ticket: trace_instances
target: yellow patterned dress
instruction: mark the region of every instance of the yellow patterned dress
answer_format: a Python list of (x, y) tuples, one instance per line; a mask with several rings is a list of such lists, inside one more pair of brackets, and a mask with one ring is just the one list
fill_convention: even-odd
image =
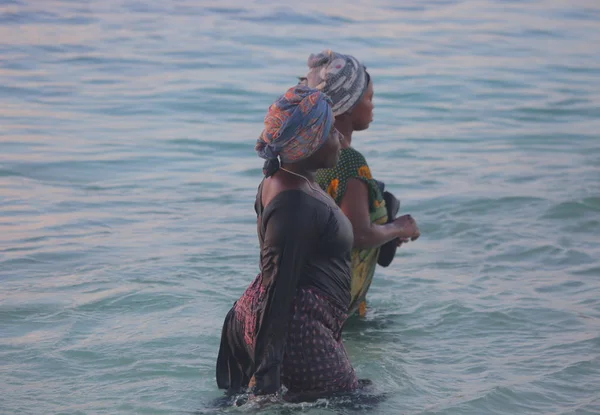
[[(341, 149), (340, 158), (335, 168), (318, 170), (316, 177), (317, 183), (335, 200), (336, 204), (340, 205), (345, 193), (348, 180), (354, 178), (362, 181), (368, 186), (368, 199), (370, 219), (372, 223), (385, 224), (388, 218), (384, 199), (381, 191), (372, 176), (369, 168), (363, 155), (352, 147)], [(349, 309), (349, 316), (358, 310), (360, 316), (364, 316), (366, 309), (365, 297), (373, 278), (379, 253), (379, 248), (370, 248), (366, 249), (353, 249), (351, 256), (352, 277), (351, 286), (351, 303)]]

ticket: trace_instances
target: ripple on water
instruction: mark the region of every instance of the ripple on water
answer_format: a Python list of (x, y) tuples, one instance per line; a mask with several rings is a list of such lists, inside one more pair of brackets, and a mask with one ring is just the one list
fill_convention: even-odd
[(368, 317), (349, 321), (343, 336), (359, 376), (374, 380), (373, 402), (324, 400), (310, 405), (271, 405), (264, 413), (319, 413), (597, 414), (600, 340), (599, 155), (600, 101), (597, 26), (600, 9), (595, 5), (535, 1), (506, 3), (427, 0), (416, 4), (353, 3), (305, 1), (300, 9), (263, 2), (222, 4), (216, 1), (134, 2), (122, 0), (42, 3), (7, 0), (0, 20), (3, 58), (0, 62), (0, 297), (0, 407), (6, 413), (233, 413), (257, 410), (253, 405), (215, 407), (214, 367), (224, 315), (258, 271), (258, 245), (253, 204), (263, 165), (253, 149), (268, 104), (306, 72), (307, 55), (328, 47), (359, 57), (368, 67), (375, 86), (375, 120), (368, 131), (355, 133), (352, 144), (368, 158), (372, 173), (403, 201), (401, 212), (414, 214), (423, 233), (419, 240), (402, 246), (391, 267), (378, 269), (368, 297)]

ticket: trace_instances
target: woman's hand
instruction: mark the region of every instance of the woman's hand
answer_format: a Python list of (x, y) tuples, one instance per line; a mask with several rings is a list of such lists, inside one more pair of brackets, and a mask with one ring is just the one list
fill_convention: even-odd
[(397, 232), (400, 244), (409, 240), (414, 241), (419, 238), (420, 232), (415, 220), (413, 219), (411, 215), (404, 215), (397, 218), (392, 222), (397, 228)]
[(408, 238), (396, 238), (396, 246), (399, 247), (403, 244), (408, 242), (411, 240)]

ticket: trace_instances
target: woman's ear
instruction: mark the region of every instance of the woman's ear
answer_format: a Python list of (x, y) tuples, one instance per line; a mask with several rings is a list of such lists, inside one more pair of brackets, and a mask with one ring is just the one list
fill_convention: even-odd
[(336, 121), (340, 120), (338, 121), (344, 122), (351, 117), (351, 110), (339, 115), (338, 115), (335, 117)]

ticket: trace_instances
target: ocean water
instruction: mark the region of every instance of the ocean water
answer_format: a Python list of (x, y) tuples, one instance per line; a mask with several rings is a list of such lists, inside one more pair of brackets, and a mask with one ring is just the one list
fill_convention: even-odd
[(351, 320), (345, 333), (346, 348), (360, 377), (373, 379), (374, 403), (322, 401), (311, 405), (266, 405), (261, 413), (347, 414), (600, 414), (600, 4), (595, 0), (400, 0), (279, 2), (271, 0), (174, 0), (169, 2), (124, 0), (0, 0), (0, 414), (118, 414), (257, 413), (255, 405), (216, 407), (215, 362), (223, 316), (259, 270), (253, 201), (263, 165), (252, 150), (267, 106), (305, 73), (306, 57), (325, 48), (355, 55), (367, 65), (375, 84), (375, 119), (370, 129), (356, 135), (352, 144), (366, 155), (373, 173), (402, 200), (401, 212), (413, 214), (422, 229), (422, 238), (401, 248), (391, 267), (378, 270), (370, 292), (368, 318)]

